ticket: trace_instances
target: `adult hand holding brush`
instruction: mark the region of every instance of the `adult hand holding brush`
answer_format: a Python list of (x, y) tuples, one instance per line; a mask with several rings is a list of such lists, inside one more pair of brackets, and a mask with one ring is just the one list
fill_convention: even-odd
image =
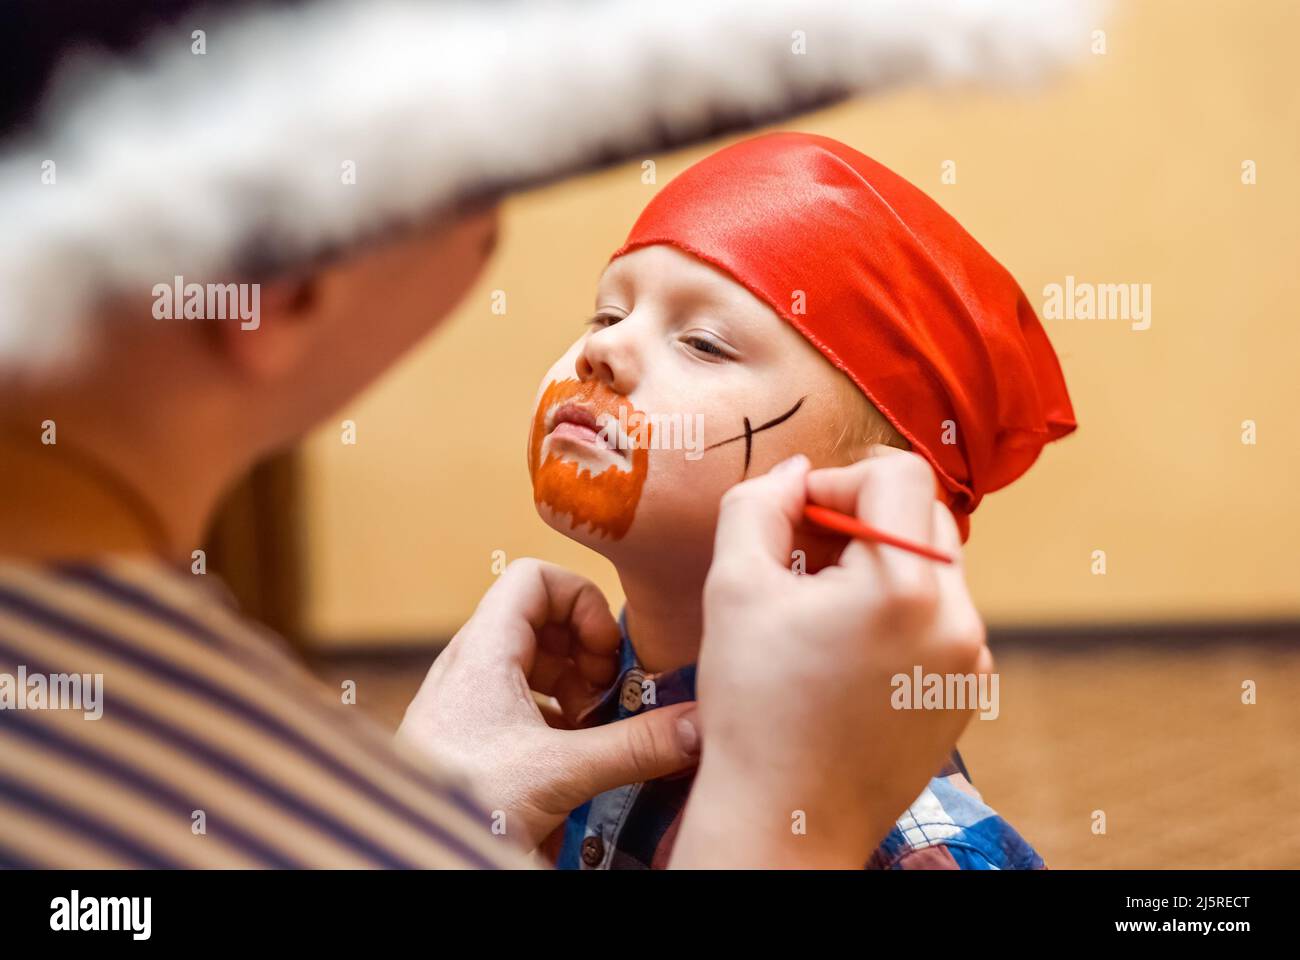
[[(960, 563), (961, 541), (951, 512), (934, 498), (934, 474), (924, 458), (887, 447), (875, 447), (871, 456), (848, 467), (811, 471), (801, 455), (733, 488), (724, 499), (704, 602), (705, 627), (697, 683), (703, 744), (701, 766), (675, 847), (673, 866), (794, 867), (859, 867), (949, 754), (971, 715), (969, 709), (897, 710), (892, 702), (891, 677), (920, 667), (941, 674), (987, 673), (993, 668), (983, 625), (970, 598)], [(913, 553), (855, 539), (846, 546), (837, 564), (799, 577), (788, 568), (794, 531), (810, 501), (952, 555), (954, 564), (939, 564)]]

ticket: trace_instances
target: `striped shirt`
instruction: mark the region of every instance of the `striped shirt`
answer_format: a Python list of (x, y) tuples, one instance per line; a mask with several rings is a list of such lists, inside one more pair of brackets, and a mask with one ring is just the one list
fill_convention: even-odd
[(0, 866), (56, 868), (195, 867), (247, 868), (486, 867), (527, 866), (532, 860), (490, 829), (492, 822), (459, 784), (405, 753), (387, 732), (310, 675), (275, 636), (241, 618), (216, 578), (181, 573), (149, 561), (118, 560), (101, 564), (45, 566), (0, 561)]

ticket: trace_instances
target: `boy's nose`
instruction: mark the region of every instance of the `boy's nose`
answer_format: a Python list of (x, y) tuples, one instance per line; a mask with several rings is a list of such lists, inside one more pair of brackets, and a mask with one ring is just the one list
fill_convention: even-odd
[(629, 395), (636, 386), (639, 373), (638, 356), (629, 331), (625, 328), (620, 330), (629, 322), (625, 319), (612, 326), (592, 332), (587, 338), (576, 360), (576, 371), (579, 381), (598, 380), (619, 394)]

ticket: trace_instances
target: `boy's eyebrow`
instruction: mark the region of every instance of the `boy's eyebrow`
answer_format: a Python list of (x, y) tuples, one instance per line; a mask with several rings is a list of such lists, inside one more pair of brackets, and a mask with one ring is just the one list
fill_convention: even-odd
[[(656, 282), (652, 291), (671, 306), (678, 307), (682, 301), (689, 300), (694, 308), (717, 311), (725, 311), (729, 316), (738, 307), (732, 291), (693, 277), (685, 279), (669, 279)], [(638, 294), (643, 292), (638, 284), (636, 271), (622, 268), (622, 260), (617, 260), (606, 266), (598, 281), (595, 298), (595, 310), (600, 311), (608, 299), (637, 298)], [(622, 310), (627, 308), (619, 303), (616, 308)]]
[[(659, 288), (656, 292), (675, 314), (681, 313), (682, 304), (688, 304), (693, 310), (703, 310), (717, 313), (734, 311), (736, 304), (726, 296), (721, 296), (706, 285), (689, 283), (683, 284), (675, 284), (667, 289)], [(604, 303), (622, 310), (628, 309), (621, 303), (609, 303), (622, 298), (611, 297), (611, 291), (598, 290), (596, 298), (596, 309), (601, 310)], [(634, 301), (638, 298), (634, 289), (630, 298)]]
[(605, 267), (598, 279), (595, 292), (595, 305), (597, 310), (601, 309), (602, 300), (608, 297), (616, 289), (622, 292), (628, 286), (628, 282), (624, 277), (625, 272), (618, 269), (618, 261)]

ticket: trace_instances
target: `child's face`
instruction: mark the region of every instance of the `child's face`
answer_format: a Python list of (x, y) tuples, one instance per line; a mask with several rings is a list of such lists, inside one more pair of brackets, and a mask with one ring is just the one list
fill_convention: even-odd
[(722, 273), (673, 247), (657, 244), (618, 258), (606, 268), (597, 288), (595, 319), (586, 333), (553, 365), (541, 384), (528, 453), (538, 511), (548, 524), (616, 560), (628, 551), (687, 551), (708, 561), (720, 499), (727, 488), (799, 452), (807, 454), (815, 467), (850, 462), (853, 452), (840, 442), (856, 432), (850, 420), (859, 410), (848, 401), (857, 389), (794, 329), (754, 295)]

